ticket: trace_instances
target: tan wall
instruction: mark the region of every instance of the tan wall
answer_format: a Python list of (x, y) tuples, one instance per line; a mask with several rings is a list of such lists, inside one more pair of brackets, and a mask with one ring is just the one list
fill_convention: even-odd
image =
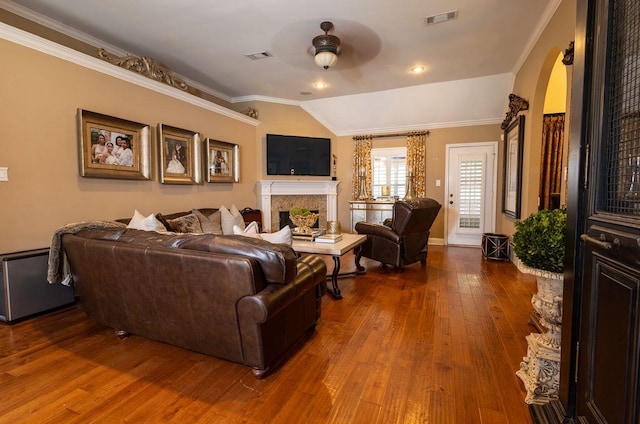
[[(574, 38), (576, 11), (576, 0), (564, 0), (559, 6), (549, 23), (541, 35), (516, 76), (513, 92), (529, 101), (530, 106), (528, 111), (523, 112), (525, 117), (524, 156), (521, 218), (525, 218), (538, 209), (539, 180), (543, 111), (548, 81), (558, 54), (568, 48), (570, 43)], [(500, 213), (496, 231), (510, 235), (514, 232), (513, 220)], [(565, 134), (565, 140), (568, 140), (568, 134)], [(566, 93), (569, 98), (571, 93)], [(569, 129), (569, 124), (564, 126)], [(568, 117), (571, 111), (567, 111)]]
[[(0, 152), (0, 166), (9, 168), (9, 182), (0, 182), (0, 195), (2, 199), (0, 253), (49, 246), (53, 230), (67, 223), (100, 219), (110, 219), (131, 216), (135, 207), (145, 214), (156, 212), (173, 212), (196, 207), (227, 205), (234, 203), (239, 207), (256, 206), (253, 191), (255, 180), (256, 158), (253, 154), (256, 137), (256, 127), (212, 112), (4, 40), (0, 40), (0, 57), (12, 59), (3, 61), (0, 70)], [(79, 177), (78, 169), (78, 149), (76, 117), (79, 108), (151, 125), (154, 133), (158, 123), (165, 124), (200, 132), (202, 136), (239, 144), (241, 149), (241, 182), (236, 184), (166, 185), (158, 183), (157, 161), (153, 158), (154, 181), (114, 180)]]

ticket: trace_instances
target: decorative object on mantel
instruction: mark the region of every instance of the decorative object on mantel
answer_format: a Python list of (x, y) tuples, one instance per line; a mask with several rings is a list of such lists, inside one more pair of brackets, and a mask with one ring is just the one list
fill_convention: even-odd
[(319, 216), (317, 213), (313, 213), (307, 208), (303, 208), (295, 206), (290, 209), (289, 213), (291, 221), (296, 227), (293, 233), (312, 234), (313, 230), (311, 228), (316, 222)]
[(155, 62), (155, 60), (148, 56), (139, 57), (134, 55), (128, 55), (120, 57), (108, 52), (104, 49), (100, 48), (98, 51), (97, 56), (113, 64), (126, 69), (181, 90), (186, 91), (190, 88), (185, 82), (178, 78), (166, 67)]
[(569, 65), (573, 65), (574, 59), (574, 41), (571, 41), (568, 48), (564, 51), (564, 55), (562, 61), (563, 64), (569, 66)]
[(536, 276), (538, 292), (531, 298), (535, 313), (531, 320), (533, 324), (542, 328), (543, 333), (531, 333), (526, 338), (528, 345), (527, 356), (524, 357), (516, 374), (523, 382), (527, 391), (525, 402), (529, 404), (543, 404), (557, 398), (559, 393), (563, 282), (563, 275), (566, 237), (567, 215), (565, 209), (542, 210), (515, 224), (516, 231), (513, 237), (514, 252), (519, 260), (518, 266), (519, 270)]
[(517, 116), (520, 111), (528, 110), (529, 106), (529, 102), (513, 93), (509, 95), (509, 110), (506, 114), (506, 117), (501, 125), (501, 129), (507, 129), (512, 120)]

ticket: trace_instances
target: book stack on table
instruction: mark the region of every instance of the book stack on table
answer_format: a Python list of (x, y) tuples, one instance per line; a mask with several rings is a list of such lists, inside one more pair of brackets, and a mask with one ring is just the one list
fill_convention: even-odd
[(293, 230), (292, 233), (292, 238), (294, 239), (308, 241), (313, 241), (319, 236), (323, 235), (325, 231), (321, 230), (314, 230), (310, 233), (296, 232), (298, 231)]
[(325, 234), (315, 237), (314, 241), (318, 243), (335, 243), (339, 241), (343, 238), (341, 234)]

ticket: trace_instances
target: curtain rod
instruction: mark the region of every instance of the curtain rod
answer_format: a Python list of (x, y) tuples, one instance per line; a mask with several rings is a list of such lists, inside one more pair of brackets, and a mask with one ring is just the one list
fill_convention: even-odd
[(399, 133), (382, 134), (372, 135), (367, 135), (353, 136), (353, 140), (362, 140), (370, 138), (383, 138), (396, 137), (419, 136), (429, 136), (431, 131), (427, 130), (425, 131), (419, 131)]

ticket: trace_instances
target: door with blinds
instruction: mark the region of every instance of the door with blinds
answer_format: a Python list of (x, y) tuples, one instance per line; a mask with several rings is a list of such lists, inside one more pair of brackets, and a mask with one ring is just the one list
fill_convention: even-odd
[(497, 141), (487, 143), (472, 143), (447, 145), (447, 180), (445, 186), (445, 201), (444, 208), (447, 232), (445, 241), (449, 245), (476, 246), (480, 247), (483, 233), (493, 231), (495, 226), (496, 202), (496, 169)]

